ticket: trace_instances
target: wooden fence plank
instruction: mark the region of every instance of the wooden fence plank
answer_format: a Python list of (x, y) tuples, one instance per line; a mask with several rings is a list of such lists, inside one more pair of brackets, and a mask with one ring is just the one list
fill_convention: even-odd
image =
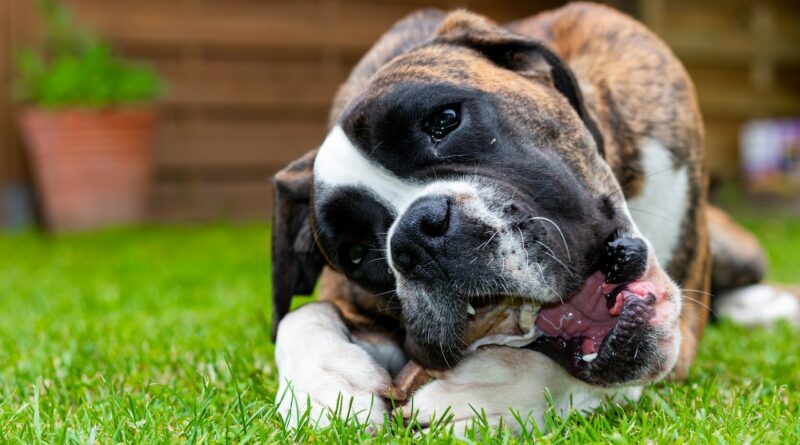
[[(5, 189), (11, 185), (19, 185), (26, 181), (28, 176), (25, 167), (25, 161), (16, 122), (17, 115), (21, 107), (15, 100), (12, 89), (13, 78), (16, 71), (16, 58), (19, 46), (29, 46), (35, 44), (37, 34), (34, 29), (37, 22), (34, 17), (33, 6), (29, 0), (2, 0), (0, 4), (0, 213), (2, 211)], [(0, 215), (0, 225), (9, 220), (8, 215)]]
[[(10, 215), (6, 215), (7, 211), (5, 202), (11, 180), (11, 170), (10, 166), (12, 154), (12, 122), (10, 102), (6, 97), (0, 97), (0, 228), (9, 223)], [(0, 4), (0, 91), (6, 92), (10, 90), (11, 76), (10, 66), (11, 62), (10, 47), (7, 42), (11, 40), (11, 3), (3, 0)]]
[(209, 221), (225, 219), (266, 219), (272, 214), (272, 190), (269, 178), (265, 177), (261, 180), (247, 180), (215, 183), (206, 181), (192, 182), (162, 182), (157, 184), (152, 194), (151, 207), (151, 218), (156, 221)]
[(327, 67), (323, 61), (298, 62), (268, 61), (216, 61), (212, 59), (201, 59), (196, 62), (200, 68), (196, 70), (188, 70), (177, 61), (157, 64), (158, 69), (165, 77), (168, 83), (167, 95), (164, 102), (171, 106), (223, 107), (228, 106), (281, 108), (282, 107), (329, 107), (337, 88), (346, 78), (347, 68), (338, 69)]
[[(2, 200), (4, 191), (10, 180), (11, 173), (10, 168), (12, 152), (11, 144), (13, 126), (12, 122), (10, 101), (4, 96), (0, 100), (0, 225), (4, 219)], [(11, 2), (0, 2), (0, 91), (6, 92), (10, 91), (11, 79), (11, 48), (7, 42), (11, 41), (12, 19)]]
[(271, 121), (267, 122), (239, 120), (224, 121), (220, 120), (201, 121), (188, 123), (166, 122), (160, 128), (156, 154), (156, 159), (159, 166), (171, 168), (199, 168), (247, 166), (284, 165), (299, 157), (304, 153), (320, 145), (326, 132), (324, 123), (312, 121)]
[(395, 21), (417, 8), (424, 6), (438, 6), (448, 9), (464, 5), (502, 21), (526, 16), (560, 2), (495, 2), (481, 1), (463, 2), (445, 1), (423, 2), (395, 2), (353, 1), (327, 2), (334, 7), (325, 8), (326, 2), (300, 0), (259, 2), (235, 0), (200, 2), (198, 7), (188, 8), (180, 2), (129, 0), (116, 0), (110, 8), (106, 0), (73, 0), (78, 17), (92, 24), (104, 34), (120, 42), (145, 45), (183, 45), (240, 46), (249, 47), (334, 48), (341, 51), (363, 51)]
[(742, 121), (739, 119), (725, 119), (714, 115), (711, 119), (706, 119), (706, 152), (705, 161), (708, 168), (713, 171), (715, 176), (729, 180), (738, 178), (740, 174), (738, 142), (739, 135), (739, 131)]
[(338, 11), (337, 17), (330, 17), (330, 11), (320, 6), (320, 2), (306, 1), (281, 1), (259, 2), (227, 1), (203, 2), (200, 7), (186, 8), (181, 2), (158, 2), (134, 0), (118, 0), (109, 8), (105, 0), (74, 0), (78, 17), (93, 25), (104, 34), (115, 40), (131, 44), (154, 45), (196, 45), (253, 47), (266, 46), (277, 46), (297, 48), (309, 48), (322, 47), (343, 50), (365, 50), (393, 21), (405, 14), (409, 8), (393, 3), (376, 3), (357, 8), (350, 7), (346, 2)]

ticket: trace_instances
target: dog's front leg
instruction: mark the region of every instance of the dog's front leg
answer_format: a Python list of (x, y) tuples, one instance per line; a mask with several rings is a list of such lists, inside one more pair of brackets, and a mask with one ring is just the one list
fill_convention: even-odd
[(276, 399), (280, 413), (289, 426), (296, 426), (308, 409), (311, 416), (309, 420), (313, 425), (323, 426), (329, 423), (332, 416), (371, 423), (381, 423), (387, 410), (385, 399), (389, 394), (391, 379), (388, 371), (377, 362), (369, 352), (357, 343), (363, 342), (353, 337), (335, 306), (328, 302), (314, 302), (306, 305), (288, 314), (280, 324), (277, 335), (275, 356), (279, 374), (280, 384)]
[(545, 412), (552, 407), (562, 416), (570, 409), (582, 411), (596, 408), (605, 400), (639, 399), (642, 387), (629, 387), (610, 389), (589, 385), (570, 376), (556, 363), (541, 353), (530, 350), (505, 347), (493, 347), (477, 351), (451, 370), (436, 374), (436, 379), (419, 389), (414, 395), (411, 402), (404, 406), (404, 417), (409, 418), (415, 416), (424, 425), (434, 419), (441, 419), (446, 410), (451, 415), (457, 433), (463, 433), (463, 428), (468, 427), (478, 413), (491, 425), (496, 426), (500, 423), (518, 432), (522, 427), (516, 416), (526, 423), (535, 422), (542, 426)]

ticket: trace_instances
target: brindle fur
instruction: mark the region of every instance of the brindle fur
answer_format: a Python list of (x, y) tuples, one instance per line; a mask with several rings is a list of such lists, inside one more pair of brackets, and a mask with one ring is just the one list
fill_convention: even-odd
[[(763, 256), (757, 243), (718, 210), (709, 210), (706, 201), (706, 176), (703, 166), (703, 127), (693, 84), (681, 64), (665, 44), (635, 20), (610, 8), (593, 4), (574, 3), (564, 7), (505, 25), (508, 30), (540, 41), (561, 57), (572, 70), (580, 87), (588, 113), (598, 125), (605, 145), (605, 158), (621, 186), (619, 193), (630, 199), (638, 194), (645, 180), (640, 162), (640, 142), (646, 137), (658, 140), (672, 153), (674, 167), (686, 166), (689, 174), (689, 191), (679, 244), (665, 270), (689, 293), (684, 301), (681, 323), (682, 345), (675, 376), (685, 377), (708, 317), (712, 269), (712, 253), (716, 289), (758, 282), (763, 274)], [(513, 94), (515, 82), (523, 82), (522, 77), (497, 70), (484, 58), (450, 54), (446, 46), (436, 45), (417, 48), (435, 37), (458, 31), (459, 27), (474, 30), (486, 26), (486, 20), (463, 11), (446, 14), (437, 10), (421, 10), (401, 20), (381, 38), (356, 67), (335, 98), (331, 113), (331, 126), (346, 107), (371, 81), (373, 94), (381, 94), (374, 87), (376, 78), (387, 87), (401, 81), (452, 81), (465, 73), (457, 68), (459, 64), (471, 64), (469, 72), (475, 73), (475, 64), (482, 64), (477, 75), (462, 81), (480, 84), (482, 89), (500, 94)], [(377, 324), (393, 328), (398, 311), (348, 281), (343, 275), (326, 267), (322, 280), (319, 299), (334, 302), (353, 329), (374, 329)], [(557, 122), (575, 118), (575, 114), (566, 112), (569, 105), (564, 97), (543, 92), (535, 98), (542, 112), (553, 113), (554, 127), (536, 129), (554, 140), (560, 137)], [(547, 79), (549, 70), (535, 68), (525, 75)], [(281, 219), (286, 212), (279, 199), (275, 214)], [(580, 173), (589, 183), (593, 175), (588, 166)], [(569, 157), (570, 140), (563, 138), (560, 142)], [(273, 259), (279, 263), (291, 251), (285, 251)], [(709, 251), (709, 226), (714, 248)], [(527, 110), (505, 110), (510, 113), (523, 113)], [(447, 57), (450, 64), (436, 63)], [(408, 50), (418, 48), (409, 56)]]

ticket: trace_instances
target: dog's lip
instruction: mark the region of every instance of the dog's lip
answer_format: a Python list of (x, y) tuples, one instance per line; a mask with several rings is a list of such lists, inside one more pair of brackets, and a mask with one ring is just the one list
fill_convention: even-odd
[(471, 296), (467, 298), (466, 310), (468, 319), (475, 319), (477, 314), (496, 304), (500, 303), (503, 299), (510, 298), (516, 298), (498, 294), (486, 294), (488, 295), (475, 296)]
[[(562, 303), (543, 306), (535, 323), (541, 334), (534, 342), (526, 347), (544, 353), (578, 378), (586, 377), (610, 364), (617, 352), (606, 348), (607, 339), (617, 330), (617, 323), (631, 305), (626, 304), (631, 297), (648, 298), (655, 290), (655, 285), (642, 277), (626, 283), (606, 283), (604, 275), (598, 271), (589, 276), (580, 290)], [(560, 316), (568, 314), (570, 310), (581, 312), (577, 321), (583, 321), (583, 326), (575, 320), (562, 320)], [(567, 322), (555, 325), (554, 320)]]
[(626, 284), (613, 286), (605, 283), (605, 276), (600, 272), (596, 272), (590, 275), (578, 292), (562, 303), (553, 304), (542, 307), (536, 321), (537, 328), (545, 335), (552, 337), (558, 337), (568, 341), (577, 338), (582, 339), (579, 352), (584, 361), (592, 361), (599, 351), (603, 341), (615, 326), (623, 302), (622, 291)]
[[(599, 271), (589, 273), (579, 290), (562, 302), (544, 305), (539, 308), (535, 323), (536, 334), (533, 341), (525, 346), (517, 346), (541, 352), (557, 363), (574, 377), (589, 383), (604, 386), (619, 384), (632, 380), (616, 370), (620, 362), (631, 358), (625, 356), (627, 350), (619, 348), (620, 339), (628, 338), (630, 329), (648, 329), (649, 325), (635, 319), (639, 314), (642, 304), (652, 305), (659, 288), (647, 271), (630, 281), (622, 283), (611, 283), (606, 281), (606, 275)], [(466, 297), (466, 318), (469, 323), (491, 310), (492, 305), (509, 298), (530, 302), (535, 301), (529, 297), (496, 295)]]

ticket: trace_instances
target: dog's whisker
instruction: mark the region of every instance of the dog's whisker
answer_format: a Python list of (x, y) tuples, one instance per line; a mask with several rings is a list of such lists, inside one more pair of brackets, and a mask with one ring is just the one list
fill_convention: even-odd
[(551, 248), (544, 243), (538, 240), (535, 240), (536, 243), (542, 245), (549, 252), (545, 252), (546, 255), (550, 257), (565, 269), (571, 276), (575, 275), (573, 271), (567, 265), (557, 258), (555, 254)]
[(564, 235), (560, 227), (555, 222), (548, 218), (539, 216), (535, 216), (530, 218), (530, 220), (539, 220), (548, 222), (554, 226), (559, 233), (565, 248), (567, 255), (569, 261), (571, 261), (571, 256), (569, 248)]
[(522, 231), (518, 226), (517, 229), (519, 231), (521, 244), (522, 248), (525, 253), (525, 257), (526, 269), (530, 268), (529, 267), (529, 253), (526, 247), (525, 246), (525, 242), (524, 237)]
[[(633, 212), (643, 213), (660, 219), (669, 222), (675, 219), (664, 215), (660, 215), (656, 213), (637, 208), (632, 207), (628, 206), (627, 209)], [(620, 207), (613, 207), (617, 210), (624, 210), (624, 208)]]
[(610, 197), (617, 193), (624, 190), (629, 187), (635, 183), (639, 180), (643, 180), (674, 169), (670, 166), (643, 176), (639, 178), (635, 178), (628, 182), (620, 186), (619, 188), (612, 192), (610, 192), (605, 196)]
[(532, 201), (534, 201), (535, 202), (537, 198), (545, 192), (550, 190), (552, 187), (554, 183), (554, 181), (547, 181), (545, 187), (540, 188), (538, 192), (532, 197)]
[(680, 289), (684, 292), (689, 291), (687, 292), (692, 292), (704, 294), (708, 295), (713, 297), (715, 295), (710, 292), (700, 290), (696, 289)]
[(697, 299), (684, 294), (683, 297), (684, 298), (697, 304), (698, 304), (702, 307), (710, 311), (712, 314), (717, 315), (715, 311), (707, 304)]
[(498, 229), (498, 230), (494, 232), (490, 238), (485, 242), (478, 246), (475, 250), (480, 250), (487, 246), (494, 238), (497, 234), (499, 234), (502, 229)]
[[(682, 320), (689, 322), (704, 321), (704, 317), (701, 316), (696, 314), (692, 316), (689, 314), (681, 312), (679, 315), (679, 319)], [(715, 317), (718, 314), (714, 313)]]
[(541, 278), (541, 283), (552, 292), (555, 297), (556, 295), (562, 304), (563, 304), (564, 301), (562, 296), (557, 292), (548, 284), (542, 269), (541, 265), (537, 262), (533, 263), (536, 265), (540, 274)]
[(373, 295), (377, 296), (381, 296), (390, 294), (396, 292), (395, 289), (393, 289), (391, 290), (375, 294)]

